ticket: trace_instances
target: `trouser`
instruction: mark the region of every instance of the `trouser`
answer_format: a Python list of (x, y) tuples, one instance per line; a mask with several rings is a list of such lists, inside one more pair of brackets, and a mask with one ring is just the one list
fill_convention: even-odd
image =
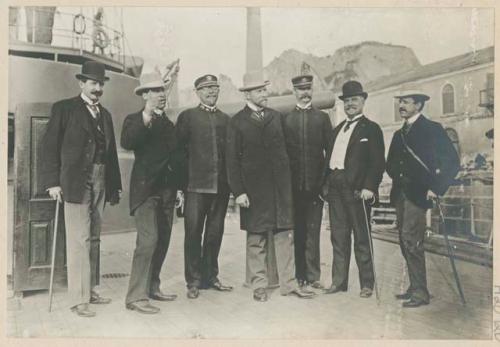
[(294, 232), (295, 264), (296, 268), (295, 275), (298, 280), (312, 282), (320, 280), (320, 232), (323, 207), (323, 203), (317, 194), (313, 194), (305, 191), (294, 191), (294, 217), (295, 225)]
[(160, 289), (160, 272), (169, 246), (173, 221), (173, 217), (176, 194), (176, 190), (172, 188), (165, 188), (160, 195), (150, 197), (137, 208), (134, 213), (134, 217), (137, 230), (136, 246), (133, 257), (132, 267), (126, 299), (126, 303), (130, 303), (141, 300), (147, 300), (150, 294)]
[(410, 282), (407, 292), (411, 294), (413, 298), (426, 301), (429, 301), (429, 293), (427, 287), (424, 242), (424, 237), (426, 225), (426, 210), (416, 205), (409, 200), (401, 193), (396, 202), (396, 211), (400, 245), (401, 250), (407, 264)]
[(185, 200), (184, 220), (185, 230), (184, 252), (185, 268), (185, 279), (188, 287), (204, 287), (216, 281), (219, 272), (218, 261), (218, 257), (222, 241), (224, 229), (224, 221), (227, 209), (229, 198), (229, 192), (223, 192), (215, 194), (205, 193), (187, 192)]
[[(273, 235), (280, 288), (280, 294), (285, 295), (297, 289), (298, 285), (294, 275), (295, 268), (293, 232), (290, 230), (274, 230)], [(267, 263), (267, 232), (261, 233), (255, 233), (247, 232), (246, 254), (248, 267), (251, 279), (251, 284), (253, 289), (268, 288)]]
[(94, 164), (86, 182), (83, 199), (81, 203), (76, 203), (64, 202), (66, 237), (67, 272), (68, 284), (68, 288), (70, 307), (85, 303), (89, 303), (92, 289), (99, 284), (99, 266), (100, 236), (102, 220), (102, 215), (105, 199), (105, 166), (100, 164)]
[[(355, 196), (354, 192), (350, 187), (344, 170), (333, 170), (328, 177), (328, 192), (329, 212), (331, 232), (331, 240), (333, 248), (332, 283), (331, 284), (347, 290), (351, 249), (351, 230), (354, 236), (354, 247), (355, 257), (359, 272), (360, 287), (373, 289), (374, 283), (374, 279), (373, 266), (370, 251), (369, 237), (363, 207), (363, 201)], [(366, 211), (369, 221), (370, 215), (370, 207), (366, 205)]]

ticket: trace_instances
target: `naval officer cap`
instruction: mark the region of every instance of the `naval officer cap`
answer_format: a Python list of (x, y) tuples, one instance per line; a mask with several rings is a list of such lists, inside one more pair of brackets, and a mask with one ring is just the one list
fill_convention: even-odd
[(194, 85), (195, 89), (200, 89), (204, 87), (215, 86), (219, 86), (218, 81), (216, 76), (209, 74), (200, 77), (195, 80)]
[(313, 81), (313, 76), (311, 75), (305, 74), (307, 75), (300, 75), (292, 78), (291, 83), (292, 81), (293, 87), (298, 88), (302, 88), (309, 87), (312, 85)]

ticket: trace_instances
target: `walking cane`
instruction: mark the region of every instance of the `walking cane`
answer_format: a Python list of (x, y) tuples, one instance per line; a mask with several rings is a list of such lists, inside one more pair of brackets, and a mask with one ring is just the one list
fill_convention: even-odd
[(437, 197), (434, 199), (438, 208), (440, 217), (443, 225), (443, 233), (448, 253), (448, 257), (449, 257), (455, 280), (461, 299), (462, 305), (465, 305), (466, 303), (464, 295), (461, 284), (459, 279), (458, 274), (455, 263), (454, 254), (453, 248), (451, 246), (448, 237), (445, 221), (440, 202), (439, 197)]
[(361, 198), (362, 202), (366, 225), (369, 242), (370, 249), (370, 253), (372, 264), (372, 266), (374, 277), (375, 295), (376, 293), (377, 304), (380, 305), (380, 298), (378, 288), (378, 283), (376, 277), (375, 264), (372, 238), (369, 223), (366, 206), (365, 205), (365, 200)]
[(55, 218), (53, 237), (52, 252), (51, 271), (50, 275), (49, 292), (49, 304), (48, 311), (51, 312), (52, 299), (53, 293), (53, 284), (55, 265), (56, 245), (58, 228), (59, 212), (59, 199), (56, 199)]

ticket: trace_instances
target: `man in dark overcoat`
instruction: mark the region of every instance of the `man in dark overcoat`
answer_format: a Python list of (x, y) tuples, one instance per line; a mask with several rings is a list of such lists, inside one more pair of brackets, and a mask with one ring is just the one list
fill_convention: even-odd
[(105, 68), (103, 64), (93, 61), (88, 61), (83, 64), (81, 73), (76, 75), (82, 93), (75, 97), (56, 102), (53, 106), (42, 144), (42, 163), (40, 180), (52, 198), (64, 203), (69, 300), (72, 311), (83, 317), (95, 317), (95, 312), (90, 309), (88, 304), (110, 304), (111, 299), (100, 297), (94, 288), (99, 284), (99, 257), (100, 235), (104, 205), (108, 202), (113, 205), (118, 203), (122, 186), (111, 114), (98, 102), (103, 93), (104, 82), (109, 79), (105, 74)]
[(266, 289), (268, 285), (266, 257), (267, 249), (267, 236), (269, 231), (273, 231), (281, 295), (294, 294), (301, 298), (311, 298), (313, 293), (300, 289), (294, 275), (295, 270), (293, 236), (293, 215), (290, 168), (282, 128), (282, 114), (267, 107), (267, 86), (269, 82), (263, 80), (259, 72), (245, 74), (244, 85), (240, 90), (244, 92), (248, 104), (231, 119), (228, 129), (226, 152), (227, 152), (227, 168), (230, 187), (240, 208), (241, 228), (247, 231), (247, 267), (250, 275), (255, 301), (267, 301)]
[(370, 213), (370, 205), (376, 201), (378, 193), (378, 189), (385, 168), (384, 145), (382, 130), (378, 124), (368, 119), (363, 113), (364, 105), (368, 95), (363, 89), (362, 85), (356, 81), (347, 81), (342, 88), (343, 93), (339, 98), (344, 102), (344, 108), (347, 118), (334, 128), (328, 151), (324, 197), (329, 203), (331, 238), (333, 249), (332, 284), (326, 291), (327, 295), (341, 291), (347, 291), (350, 259), (351, 253), (351, 232), (354, 237), (354, 247), (355, 257), (359, 272), (360, 296), (366, 299), (372, 295), (374, 284), (374, 275), (369, 235)]
[(134, 252), (126, 302), (127, 309), (134, 310), (141, 313), (152, 314), (159, 312), (159, 308), (150, 304), (149, 299), (161, 301), (173, 301), (177, 295), (163, 293), (160, 289), (160, 272), (168, 249), (172, 229), (174, 208), (177, 188), (177, 182), (175, 178), (173, 158), (175, 146), (174, 124), (166, 117), (165, 110), (167, 100), (165, 90), (164, 82), (158, 72), (141, 75), (140, 84), (135, 90), (135, 94), (140, 96), (146, 101), (143, 109), (127, 116), (124, 122), (121, 135), (121, 144), (124, 149), (133, 150), (135, 158), (130, 181), (130, 212), (134, 217), (137, 230), (136, 248)]
[(290, 160), (294, 214), (294, 236), (296, 277), (300, 285), (309, 285), (313, 288), (321, 289), (320, 276), (320, 233), (323, 210), (323, 202), (319, 197), (326, 157), (326, 153), (332, 130), (332, 126), (328, 114), (317, 109), (312, 106), (312, 97), (313, 75), (298, 75), (291, 80), (297, 101), (295, 108), (284, 117), (283, 128), (288, 155)]
[(396, 295), (396, 299), (405, 300), (402, 307), (417, 307), (428, 304), (430, 299), (427, 287), (424, 242), (424, 238), (426, 226), (426, 210), (432, 207), (432, 200), (446, 192), (459, 170), (460, 164), (457, 153), (451, 141), (440, 123), (428, 119), (421, 113), (425, 103), (431, 98), (419, 90), (410, 86), (402, 88), (396, 97), (399, 101), (399, 113), (404, 120), (403, 127), (394, 133), (389, 149), (387, 161), (387, 172), (392, 179), (393, 183), (390, 196), (391, 204), (396, 207), (397, 221), (401, 250), (407, 264), (410, 284), (406, 292)]
[(185, 278), (188, 290), (187, 297), (193, 299), (199, 297), (199, 289), (206, 289), (210, 288), (220, 291), (231, 291), (233, 287), (222, 284), (218, 278), (219, 271), (218, 258), (224, 231), (224, 221), (229, 199), (229, 189), (225, 166), (225, 145), (226, 129), (229, 117), (216, 107), (219, 91), (219, 84), (216, 76), (208, 74), (197, 78), (194, 83), (196, 93), (200, 100), (200, 104), (196, 107), (185, 110), (179, 115), (176, 127), (178, 148), (181, 153), (180, 157), (185, 158), (187, 171), (184, 218), (185, 232), (184, 252), (185, 264)]

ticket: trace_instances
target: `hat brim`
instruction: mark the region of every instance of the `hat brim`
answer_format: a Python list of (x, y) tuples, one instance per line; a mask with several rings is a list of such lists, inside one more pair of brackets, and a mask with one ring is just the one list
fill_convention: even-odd
[(263, 82), (256, 84), (252, 84), (238, 88), (239, 91), (241, 92), (250, 91), (252, 90), (261, 88), (270, 84), (270, 81), (263, 81)]
[(339, 99), (344, 100), (346, 98), (357, 96), (363, 96), (366, 100), (368, 96), (369, 95), (365, 92), (360, 92), (362, 93), (358, 93), (350, 95), (343, 95), (339, 96)]
[(410, 97), (414, 97), (420, 99), (424, 101), (428, 101), (430, 98), (429, 96), (424, 94), (418, 93), (410, 93), (408, 94), (403, 94), (395, 96), (394, 97), (394, 98), (399, 99)]
[(106, 76), (102, 77), (103, 78), (94, 75), (82, 74), (76, 74), (75, 77), (80, 80), (84, 79), (88, 79), (93, 80), (99, 82), (109, 81), (109, 77)]
[(144, 90), (151, 89), (160, 88), (165, 87), (164, 83), (160, 81), (155, 81), (153, 82), (148, 83), (139, 86), (134, 89), (134, 93), (137, 95), (141, 95)]

